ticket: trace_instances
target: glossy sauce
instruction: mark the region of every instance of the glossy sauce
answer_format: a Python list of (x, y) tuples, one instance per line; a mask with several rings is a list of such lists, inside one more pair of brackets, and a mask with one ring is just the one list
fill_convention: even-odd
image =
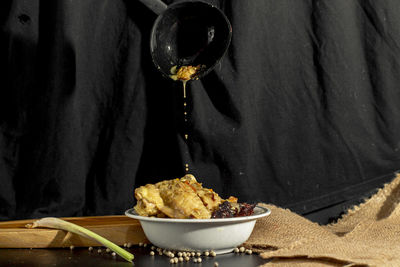
[[(196, 66), (183, 66), (178, 69), (177, 70), (177, 66), (173, 66), (170, 71), (171, 73), (170, 77), (174, 80), (178, 80), (182, 82), (183, 88), (183, 117), (184, 121), (183, 124), (183, 128), (184, 140), (186, 144), (186, 147), (188, 147), (188, 143), (189, 135), (187, 129), (188, 131), (188, 107), (187, 102), (186, 85), (188, 81), (192, 79), (195, 75), (201, 68), (206, 67), (203, 65), (200, 65)], [(186, 161), (185, 166), (185, 172), (189, 174), (189, 165)], [(188, 150), (186, 153), (189, 154)]]
[[(183, 87), (183, 105), (184, 117), (183, 115), (184, 121), (184, 136), (186, 144), (187, 147), (189, 145), (187, 144), (189, 136), (187, 132), (188, 127), (187, 126), (188, 119), (187, 104), (186, 100), (187, 98), (186, 91), (186, 87), (187, 81), (182, 81)], [(188, 173), (189, 173), (189, 164), (187, 163), (185, 163), (185, 172)]]

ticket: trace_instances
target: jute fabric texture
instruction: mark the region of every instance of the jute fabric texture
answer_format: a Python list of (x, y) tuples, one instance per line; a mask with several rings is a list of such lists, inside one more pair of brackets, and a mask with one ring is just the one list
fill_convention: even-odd
[(393, 181), (377, 191), (377, 193), (358, 206), (352, 208), (336, 222), (328, 225), (319, 225), (289, 210), (280, 208), (273, 205), (260, 203), (271, 210), (271, 215), (257, 221), (254, 231), (245, 246), (259, 252), (261, 257), (269, 260), (262, 267), (273, 266), (395, 266), (400, 266), (400, 204), (400, 177), (398, 173)]

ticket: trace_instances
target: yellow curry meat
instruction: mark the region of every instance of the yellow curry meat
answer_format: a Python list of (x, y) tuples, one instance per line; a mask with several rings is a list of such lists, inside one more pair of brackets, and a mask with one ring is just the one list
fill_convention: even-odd
[(189, 66), (182, 66), (178, 69), (177, 70), (175, 65), (171, 70), (172, 75), (170, 75), (171, 78), (175, 80), (187, 81), (193, 78), (196, 73), (201, 69), (201, 65), (193, 66)]
[(148, 184), (135, 189), (135, 197), (137, 200), (137, 204), (134, 208), (137, 213), (142, 216), (168, 217), (173, 218), (188, 218), (207, 219), (211, 217), (212, 212), (216, 210), (223, 201), (237, 202), (237, 198), (231, 196), (228, 200), (223, 199), (211, 189), (204, 188), (200, 182), (199, 184), (193, 175), (188, 174), (183, 177), (170, 180), (166, 180), (153, 184)]

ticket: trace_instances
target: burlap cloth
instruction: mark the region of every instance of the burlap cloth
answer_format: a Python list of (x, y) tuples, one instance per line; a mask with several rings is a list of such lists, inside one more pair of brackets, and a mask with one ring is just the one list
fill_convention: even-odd
[(328, 225), (321, 225), (312, 222), (288, 210), (271, 205), (259, 204), (271, 208), (271, 215), (258, 220), (251, 236), (244, 246), (260, 253), (261, 258), (272, 259), (262, 267), (275, 266), (387, 266), (400, 266), (400, 204), (400, 176), (398, 173), (393, 181), (385, 186), (369, 199), (362, 204), (351, 209), (335, 223)]

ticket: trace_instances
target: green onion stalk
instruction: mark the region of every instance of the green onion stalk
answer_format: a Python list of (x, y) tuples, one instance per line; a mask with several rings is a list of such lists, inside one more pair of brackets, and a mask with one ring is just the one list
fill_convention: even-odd
[(112, 242), (101, 236), (85, 228), (75, 224), (57, 218), (51, 217), (47, 217), (36, 221), (31, 224), (27, 224), (26, 227), (29, 228), (43, 227), (63, 230), (94, 240), (100, 243), (104, 246), (110, 249), (116, 253), (129, 262), (130, 262), (134, 259), (134, 255), (125, 250)]

